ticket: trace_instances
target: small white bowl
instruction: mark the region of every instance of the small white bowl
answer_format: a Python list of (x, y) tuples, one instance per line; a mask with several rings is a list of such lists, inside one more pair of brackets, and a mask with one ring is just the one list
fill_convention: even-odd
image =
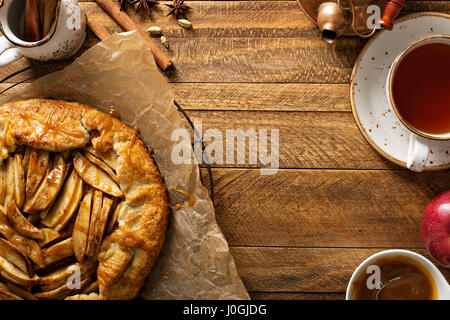
[(414, 252), (406, 250), (396, 249), (391, 250), (387, 250), (376, 253), (369, 257), (365, 260), (357, 267), (352, 276), (349, 282), (346, 293), (346, 300), (355, 300), (354, 295), (354, 282), (357, 281), (363, 272), (366, 272), (367, 268), (371, 265), (377, 260), (381, 258), (392, 256), (405, 256), (413, 259), (429, 271), (436, 285), (438, 297), (436, 298), (439, 300), (450, 300), (450, 286), (444, 276), (432, 262), (423, 256)]

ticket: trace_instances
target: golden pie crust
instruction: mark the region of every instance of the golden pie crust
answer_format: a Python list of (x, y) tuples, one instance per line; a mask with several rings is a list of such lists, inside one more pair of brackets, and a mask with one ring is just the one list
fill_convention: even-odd
[[(83, 184), (83, 192), (77, 196), (77, 207), (71, 221), (75, 221), (70, 228), (69, 218), (59, 219), (59, 224), (52, 221), (52, 206), (71, 207), (71, 203), (63, 204), (56, 202), (39, 206), (29, 193), (23, 200), (16, 189), (14, 201), (19, 210), (14, 214), (14, 205), (10, 202), (11, 208), (6, 208), (0, 212), (8, 212), (6, 224), (20, 224), (21, 219), (20, 212), (39, 229), (27, 228), (25, 238), (36, 236), (34, 241), (52, 241), (53, 233), (62, 234), (69, 228), (68, 233), (73, 232), (72, 236), (51, 247), (42, 249), (45, 255), (52, 251), (71, 251), (73, 246), (78, 246), (75, 250), (80, 253), (75, 263), (82, 271), (98, 269), (81, 282), (90, 290), (79, 290), (73, 294), (64, 287), (64, 268), (44, 276), (35, 275), (23, 281), (31, 287), (37, 285), (41, 288), (34, 295), (39, 298), (96, 299), (132, 299), (137, 297), (163, 246), (168, 222), (169, 206), (167, 192), (163, 179), (137, 131), (127, 126), (119, 120), (88, 105), (60, 100), (34, 99), (3, 104), (0, 108), (0, 156), (4, 159), (11, 159), (12, 155), (22, 150), (22, 155), (17, 156), (18, 161), (34, 161), (24, 155), (23, 146), (50, 155), (53, 168), (58, 168), (58, 164), (62, 164), (59, 171), (65, 184)], [(90, 229), (95, 225), (99, 235), (104, 230), (103, 236), (93, 240), (89, 231), (78, 227), (90, 219)], [(91, 176), (86, 163), (101, 165), (103, 175), (99, 178), (97, 168)], [(119, 188), (111, 188), (112, 183), (103, 184), (98, 181), (106, 177), (110, 175)], [(46, 157), (39, 157), (37, 172), (45, 170)], [(86, 205), (98, 213), (95, 220), (86, 212)], [(0, 297), (11, 295), (9, 291), (0, 287)], [(30, 186), (39, 191), (36, 181), (29, 180)], [(75, 241), (80, 236), (89, 243)], [(35, 265), (39, 258), (29, 257)], [(43, 227), (42, 222), (57, 227)], [(117, 219), (114, 225), (105, 220)], [(15, 184), (16, 188), (24, 188), (21, 183)], [(48, 188), (41, 187), (43, 193)], [(100, 186), (95, 188), (90, 183)], [(0, 238), (6, 237), (1, 233)]]

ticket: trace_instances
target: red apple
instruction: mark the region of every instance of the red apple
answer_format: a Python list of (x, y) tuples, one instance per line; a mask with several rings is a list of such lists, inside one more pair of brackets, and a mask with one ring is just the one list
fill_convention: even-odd
[(422, 218), (421, 229), (420, 233), (425, 247), (433, 258), (440, 264), (446, 267), (450, 267), (450, 190), (438, 195), (429, 203), (425, 210)]

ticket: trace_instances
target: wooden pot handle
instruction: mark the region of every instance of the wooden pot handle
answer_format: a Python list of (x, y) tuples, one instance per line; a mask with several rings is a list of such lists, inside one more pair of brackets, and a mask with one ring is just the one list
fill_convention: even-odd
[(392, 30), (393, 26), (393, 22), (396, 18), (403, 7), (404, 4), (406, 0), (387, 0), (385, 5), (381, 19), (378, 20), (378, 23), (384, 28), (390, 30)]

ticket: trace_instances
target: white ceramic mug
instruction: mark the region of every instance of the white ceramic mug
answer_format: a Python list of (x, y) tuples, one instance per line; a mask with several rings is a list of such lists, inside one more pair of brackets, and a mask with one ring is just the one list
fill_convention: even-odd
[(410, 125), (400, 114), (393, 98), (393, 81), (395, 73), (399, 64), (406, 55), (415, 49), (426, 44), (433, 43), (443, 43), (450, 44), (450, 36), (444, 35), (430, 35), (414, 42), (401, 52), (394, 61), (387, 78), (386, 91), (389, 103), (399, 119), (410, 132), (409, 143), (406, 165), (410, 170), (419, 172), (424, 170), (430, 151), (429, 144), (431, 140), (450, 140), (450, 132), (443, 134), (432, 134), (423, 132)]
[(379, 252), (369, 257), (360, 264), (354, 271), (347, 287), (346, 296), (346, 300), (355, 300), (355, 290), (354, 285), (363, 273), (367, 273), (367, 268), (372, 265), (378, 260), (385, 257), (404, 256), (411, 258), (425, 268), (430, 274), (436, 286), (437, 292), (437, 300), (450, 300), (450, 286), (446, 279), (436, 266), (429, 260), (423, 256), (414, 252), (407, 250), (393, 249)]
[(24, 56), (32, 59), (44, 61), (49, 60), (66, 58), (78, 51), (84, 41), (86, 33), (85, 27), (86, 23), (86, 18), (84, 13), (81, 9), (77, 0), (59, 0), (56, 9), (55, 20), (48, 34), (41, 40), (34, 42), (29, 42), (22, 40), (25, 8), (26, 0), (0, 0), (0, 29), (3, 35), (0, 39), (0, 66), (4, 66)]

